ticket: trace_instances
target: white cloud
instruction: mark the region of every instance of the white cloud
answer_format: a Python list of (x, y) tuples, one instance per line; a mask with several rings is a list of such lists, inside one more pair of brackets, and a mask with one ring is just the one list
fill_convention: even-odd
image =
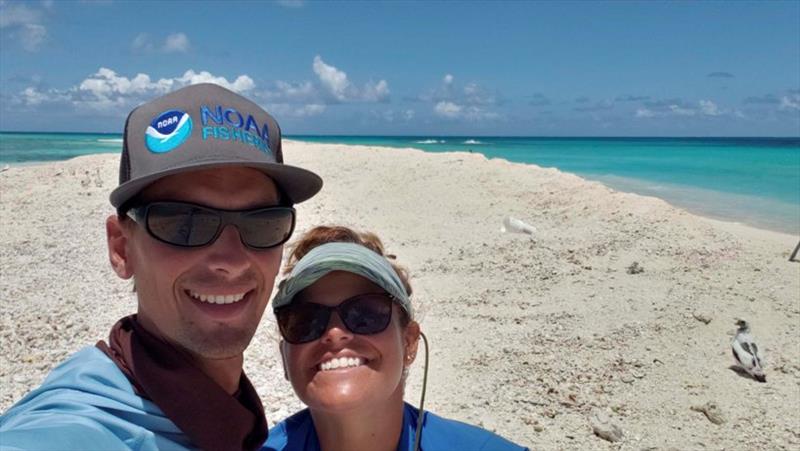
[(293, 117), (300, 118), (320, 115), (326, 111), (325, 99), (315, 84), (309, 81), (299, 82), (276, 81), (272, 89), (262, 91), (254, 94), (259, 98), (263, 99), (266, 104), (267, 110), (274, 115), (280, 117)]
[(0, 30), (7, 32), (9, 37), (19, 42), (23, 49), (30, 52), (34, 52), (38, 50), (45, 41), (47, 37), (47, 29), (42, 23), (42, 15), (40, 11), (30, 8), (24, 4), (16, 2), (6, 2), (4, 1), (0, 3)]
[(374, 117), (375, 117), (389, 123), (400, 122), (407, 122), (412, 120), (415, 116), (415, 111), (410, 109), (404, 110), (382, 109), (384, 110), (373, 110), (369, 112)]
[(280, 119), (280, 117), (294, 117), (299, 118), (315, 116), (321, 114), (326, 110), (327, 106), (323, 104), (309, 104), (301, 105), (282, 103), (271, 103), (266, 105), (266, 110)]
[(296, 83), (287, 82), (278, 80), (275, 84), (275, 89), (262, 94), (268, 100), (277, 102), (292, 103), (314, 103), (320, 96), (318, 91), (312, 83), (307, 81)]
[(440, 101), (435, 105), (433, 110), (436, 115), (448, 119), (464, 119), (473, 121), (482, 120), (491, 120), (499, 118), (498, 113), (487, 111), (477, 106), (467, 106), (461, 105), (448, 101)]
[(373, 102), (379, 102), (388, 99), (389, 95), (388, 83), (384, 80), (380, 80), (379, 82), (375, 83), (367, 83), (364, 88), (361, 96), (363, 100)]
[(350, 83), (347, 79), (347, 74), (333, 66), (326, 64), (318, 54), (314, 59), (313, 64), (313, 69), (323, 86), (337, 99), (341, 101), (346, 100), (346, 91), (349, 87)]
[(303, 116), (311, 116), (320, 114), (325, 111), (326, 107), (324, 104), (308, 104), (310, 105), (305, 105), (297, 110), (296, 109), (296, 114)]
[(714, 102), (710, 100), (699, 100), (696, 107), (690, 104), (682, 102), (678, 99), (671, 99), (677, 103), (657, 102), (652, 102), (649, 108), (640, 108), (636, 110), (635, 117), (640, 118), (669, 117), (667, 116), (704, 117), (732, 117), (743, 118), (744, 116), (742, 112), (736, 109), (725, 109), (721, 108)]
[(674, 105), (669, 105), (669, 110), (676, 115), (690, 116), (694, 116), (696, 113), (695, 109), (681, 107), (681, 106), (673, 104)]
[(275, 108), (270, 107), (269, 110), (274, 114), (278, 114), (278, 112), (283, 111), (282, 115), (302, 118), (303, 117), (307, 117), (316, 116), (323, 113), (327, 107), (323, 104), (307, 104), (305, 105), (282, 105)]
[(800, 110), (800, 94), (792, 94), (790, 95), (781, 97), (781, 101), (779, 109), (784, 110)]
[(442, 101), (435, 104), (434, 111), (437, 115), (448, 118), (455, 118), (459, 117), (462, 111), (462, 107), (452, 102)]
[(131, 79), (117, 75), (116, 72), (110, 69), (101, 67), (96, 73), (82, 81), (78, 88), (81, 91), (90, 93), (99, 98), (115, 94), (126, 95), (143, 93), (151, 89), (166, 92), (172, 83), (153, 84), (147, 74), (140, 73)]
[(21, 27), (19, 34), (22, 47), (29, 52), (35, 52), (41, 47), (47, 36), (47, 30), (43, 25), (35, 24), (26, 24)]
[(499, 95), (481, 86), (477, 83), (471, 82), (461, 87), (456, 84), (454, 75), (448, 73), (443, 76), (440, 85), (436, 88), (418, 96), (417, 99), (426, 102), (430, 102), (436, 105), (442, 102), (446, 102), (458, 105), (467, 106), (492, 106), (502, 103)]
[(48, 96), (45, 94), (38, 91), (34, 87), (29, 87), (23, 90), (21, 94), (24, 98), (24, 103), (35, 106), (40, 104), (48, 100)]
[[(213, 83), (238, 92), (244, 92), (268, 105), (279, 114), (297, 117), (315, 116), (324, 113), (329, 103), (350, 102), (379, 102), (388, 100), (390, 91), (387, 81), (369, 82), (358, 88), (349, 82), (345, 73), (327, 64), (318, 56), (315, 60), (315, 70), (321, 80), (317, 83), (311, 81), (295, 82), (278, 81), (269, 89), (256, 90), (256, 83), (250, 76), (243, 74), (231, 79), (204, 71), (187, 70), (181, 75), (173, 77), (154, 79), (146, 73), (139, 73), (131, 77), (120, 74), (109, 68), (102, 67), (76, 85), (66, 89), (43, 89), (31, 85), (12, 98), (15, 103), (30, 107), (41, 107), (47, 104), (64, 103), (80, 108), (102, 111), (122, 112), (130, 107), (166, 93), (188, 85), (200, 83)], [(141, 34), (132, 41), (132, 48), (147, 50), (153, 42), (147, 34)], [(409, 110), (406, 116), (413, 117), (413, 111)]]
[(188, 37), (183, 33), (175, 33), (167, 36), (162, 50), (166, 53), (184, 53), (188, 51), (190, 47), (190, 43)]
[(722, 114), (722, 113), (718, 107), (715, 103), (709, 100), (699, 100), (700, 108), (700, 112), (705, 115), (712, 116), (718, 116)]
[(180, 77), (153, 79), (147, 74), (140, 73), (131, 78), (120, 75), (110, 69), (101, 67), (98, 71), (85, 79), (78, 85), (65, 90), (52, 90), (42, 91), (30, 86), (22, 91), (16, 100), (27, 106), (38, 106), (45, 103), (67, 102), (76, 107), (100, 110), (112, 110), (141, 103), (151, 98), (191, 84), (204, 83), (213, 83), (238, 92), (251, 91), (255, 86), (253, 79), (247, 75), (240, 75), (233, 82), (222, 76), (216, 76), (206, 71), (195, 72), (189, 69)]
[(147, 33), (141, 33), (136, 36), (132, 42), (131, 46), (132, 50), (137, 51), (148, 52), (153, 50), (154, 48), (149, 36)]
[(313, 61), (312, 67), (314, 72), (317, 76), (321, 85), (335, 100), (340, 102), (357, 101), (376, 102), (387, 101), (390, 95), (388, 84), (384, 79), (377, 82), (370, 82), (360, 89), (351, 84), (346, 73), (331, 65), (325, 63), (318, 54)]
[(11, 98), (12, 102), (28, 106), (37, 106), (44, 103), (63, 102), (69, 101), (69, 95), (63, 92), (57, 90), (51, 89), (43, 91), (34, 87), (29, 87), (20, 92), (19, 96)]
[(481, 119), (486, 120), (495, 120), (500, 118), (499, 113), (486, 111), (476, 107), (469, 107), (466, 117), (472, 120), (477, 120)]
[(0, 2), (0, 29), (40, 22), (41, 14), (39, 11), (29, 8), (24, 4), (16, 2)]
[(140, 33), (135, 37), (131, 43), (131, 49), (137, 53), (149, 53), (153, 52), (170, 53), (184, 53), (190, 50), (191, 44), (188, 37), (185, 33), (180, 32), (167, 35), (162, 44), (156, 44), (151, 36), (146, 33)]
[(251, 90), (255, 87), (255, 83), (252, 78), (247, 75), (239, 75), (234, 81), (230, 82), (224, 77), (211, 75), (208, 71), (203, 71), (196, 73), (192, 70), (187, 70), (183, 76), (174, 80), (182, 86), (191, 85), (201, 83), (213, 83), (237, 92), (243, 92)]

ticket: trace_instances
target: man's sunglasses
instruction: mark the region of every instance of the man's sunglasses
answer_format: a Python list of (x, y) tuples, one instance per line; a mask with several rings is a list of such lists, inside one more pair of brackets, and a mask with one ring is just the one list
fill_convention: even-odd
[(308, 302), (296, 302), (277, 309), (276, 314), (279, 328), (284, 339), (291, 344), (300, 344), (313, 341), (321, 337), (326, 330), (331, 316), (331, 312), (336, 311), (345, 327), (352, 333), (364, 335), (370, 335), (379, 333), (385, 330), (391, 321), (393, 297), (386, 293), (375, 293), (358, 295), (347, 299), (338, 305), (334, 307)]
[(137, 223), (144, 226), (151, 236), (165, 243), (181, 247), (201, 247), (213, 243), (229, 223), (237, 227), (242, 243), (253, 249), (266, 249), (283, 244), (291, 237), (295, 224), (295, 210), (291, 207), (280, 206), (245, 210), (222, 210), (189, 203), (164, 201), (150, 203), (129, 209), (126, 214)]

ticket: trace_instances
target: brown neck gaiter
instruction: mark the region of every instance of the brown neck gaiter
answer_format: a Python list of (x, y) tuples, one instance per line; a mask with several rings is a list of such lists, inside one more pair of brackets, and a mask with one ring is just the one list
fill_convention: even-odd
[(245, 374), (241, 375), (238, 392), (231, 396), (196, 366), (188, 355), (149, 333), (137, 322), (136, 314), (123, 318), (112, 327), (107, 345), (104, 341), (97, 342), (97, 347), (107, 354), (130, 380), (138, 394), (152, 401), (185, 433), (196, 446), (208, 451), (257, 450), (265, 441), (268, 433), (266, 420), (260, 398)]

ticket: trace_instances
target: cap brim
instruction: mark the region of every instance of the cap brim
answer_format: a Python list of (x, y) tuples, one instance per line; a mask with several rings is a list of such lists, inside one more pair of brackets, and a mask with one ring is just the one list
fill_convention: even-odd
[(120, 207), (146, 187), (158, 180), (167, 176), (192, 171), (211, 168), (235, 166), (242, 167), (249, 167), (259, 170), (272, 179), (289, 199), (293, 205), (309, 199), (319, 192), (323, 184), (322, 179), (316, 174), (308, 170), (294, 166), (277, 163), (255, 163), (239, 161), (221, 161), (217, 160), (212, 162), (199, 162), (195, 164), (163, 171), (129, 181), (119, 186), (113, 190), (110, 196), (110, 202), (116, 208)]

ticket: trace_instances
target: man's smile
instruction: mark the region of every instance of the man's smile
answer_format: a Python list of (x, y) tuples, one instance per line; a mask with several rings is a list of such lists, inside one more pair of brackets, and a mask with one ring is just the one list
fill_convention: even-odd
[(189, 290), (188, 292), (191, 297), (198, 300), (202, 302), (214, 304), (230, 304), (238, 302), (242, 300), (248, 292), (223, 295), (207, 294), (200, 293), (193, 291)]

